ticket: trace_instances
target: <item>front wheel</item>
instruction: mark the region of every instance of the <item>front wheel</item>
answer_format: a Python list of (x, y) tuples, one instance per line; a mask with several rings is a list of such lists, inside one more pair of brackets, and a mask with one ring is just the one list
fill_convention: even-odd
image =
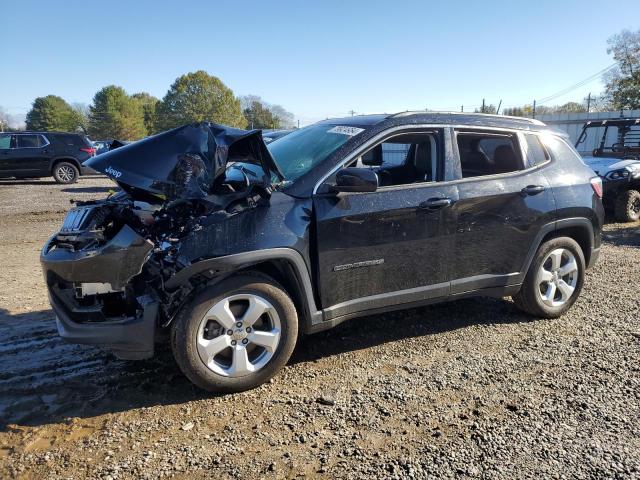
[(68, 184), (75, 183), (79, 175), (79, 172), (76, 166), (71, 163), (67, 162), (59, 162), (54, 166), (53, 171), (53, 176), (56, 182), (62, 184)]
[(640, 192), (636, 190), (630, 189), (619, 194), (616, 198), (614, 210), (616, 220), (620, 222), (633, 222), (640, 219)]
[(566, 237), (558, 237), (543, 243), (539, 248), (530, 266), (520, 291), (513, 298), (514, 302), (518, 308), (534, 316), (545, 318), (556, 318), (562, 315), (575, 303), (583, 286), (585, 270), (585, 259), (581, 248), (573, 239)]
[(223, 281), (200, 294), (180, 312), (172, 328), (172, 348), (174, 356), (182, 372), (197, 386), (208, 391), (236, 392), (254, 388), (274, 376), (288, 361), (296, 344), (298, 329), (298, 320), (294, 304), (285, 291), (272, 278), (256, 274), (244, 274)]

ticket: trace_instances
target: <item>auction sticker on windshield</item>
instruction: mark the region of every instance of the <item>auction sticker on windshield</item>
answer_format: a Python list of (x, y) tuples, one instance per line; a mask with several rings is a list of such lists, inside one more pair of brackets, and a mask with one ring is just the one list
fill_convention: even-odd
[(345, 126), (336, 126), (327, 131), (329, 132), (327, 133), (334, 133), (346, 135), (350, 136), (354, 136), (364, 131), (364, 129), (355, 127)]

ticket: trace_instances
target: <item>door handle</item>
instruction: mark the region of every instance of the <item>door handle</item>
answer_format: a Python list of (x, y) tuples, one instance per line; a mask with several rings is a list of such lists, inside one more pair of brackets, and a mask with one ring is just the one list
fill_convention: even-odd
[(538, 194), (544, 191), (546, 187), (539, 185), (528, 185), (521, 190), (522, 195), (525, 196), (529, 196)]
[(448, 206), (452, 204), (452, 200), (449, 198), (431, 198), (419, 204), (419, 209), (433, 210), (442, 208)]

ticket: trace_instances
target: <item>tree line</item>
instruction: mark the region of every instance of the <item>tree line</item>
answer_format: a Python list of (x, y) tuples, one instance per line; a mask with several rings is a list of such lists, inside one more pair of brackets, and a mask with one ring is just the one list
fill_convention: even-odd
[(239, 128), (252, 128), (269, 129), (290, 128), (294, 127), (294, 116), (280, 105), (271, 105), (254, 95), (238, 97), (217, 77), (201, 70), (178, 77), (161, 100), (145, 92), (129, 94), (121, 87), (114, 85), (105, 86), (96, 93), (90, 106), (79, 104), (71, 105), (59, 96), (51, 95), (36, 98), (26, 117), (27, 130), (58, 131), (83, 131), (95, 139), (111, 139), (134, 140), (188, 123), (207, 121), (224, 124)]

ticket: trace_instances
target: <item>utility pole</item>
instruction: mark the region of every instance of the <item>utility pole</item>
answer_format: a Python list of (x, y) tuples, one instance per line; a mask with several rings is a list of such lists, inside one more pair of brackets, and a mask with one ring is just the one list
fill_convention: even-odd
[(297, 127), (299, 130), (300, 126), (300, 121), (298, 118), (297, 123)]
[(590, 113), (591, 97), (591, 91), (588, 95), (587, 100), (587, 113)]
[(347, 113), (351, 113), (349, 114), (353, 117), (356, 112), (353, 110), (351, 110)]
[(536, 110), (536, 100), (533, 101), (532, 118), (536, 119), (535, 118)]
[(483, 97), (482, 102), (482, 106), (481, 113), (485, 113), (485, 100)]
[(460, 112), (463, 113), (464, 111), (464, 105), (461, 105), (461, 107)]
[(499, 104), (496, 111), (496, 115), (498, 115), (501, 107), (502, 99), (500, 99)]

